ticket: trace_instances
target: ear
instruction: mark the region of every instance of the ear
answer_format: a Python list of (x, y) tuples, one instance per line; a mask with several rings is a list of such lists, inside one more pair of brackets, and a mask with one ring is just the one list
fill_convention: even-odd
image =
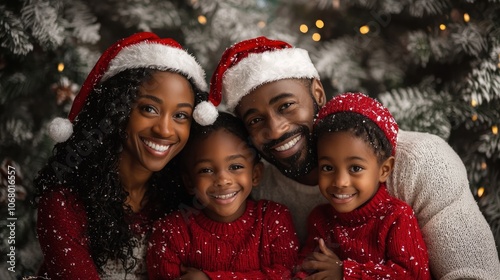
[(254, 187), (258, 187), (261, 181), (264, 169), (264, 167), (263, 163), (259, 161), (259, 162), (255, 164), (253, 168), (252, 181), (252, 186)]
[(183, 182), (186, 189), (188, 193), (188, 194), (193, 195), (195, 194), (194, 187), (189, 175), (187, 172), (183, 172), (182, 177)]
[(381, 182), (385, 182), (391, 173), (394, 167), (395, 160), (394, 156), (391, 156), (382, 163), (380, 167), (380, 172), (379, 181)]
[(317, 103), (320, 108), (324, 106), (326, 103), (326, 95), (323, 87), (321, 81), (317, 79), (313, 79), (313, 81), (311, 87), (312, 94)]

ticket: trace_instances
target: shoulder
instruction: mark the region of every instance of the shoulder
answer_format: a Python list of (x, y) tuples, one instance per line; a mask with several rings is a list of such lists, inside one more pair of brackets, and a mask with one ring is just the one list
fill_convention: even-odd
[(74, 192), (67, 188), (63, 187), (58, 187), (43, 194), (40, 198), (38, 202), (39, 212), (42, 210), (48, 210), (53, 211), (57, 210), (72, 211), (80, 213), (81, 212), (85, 213), (85, 208), (82, 200)]
[(459, 167), (464, 169), (463, 163), (458, 155), (448, 143), (443, 139), (435, 135), (427, 133), (399, 130), (396, 155), (396, 161), (405, 160), (411, 162), (425, 163), (444, 162), (455, 165), (453, 167)]
[(184, 228), (187, 223), (192, 219), (190, 219), (190, 215), (178, 210), (166, 215), (163, 217), (157, 220), (154, 225), (153, 231), (161, 231), (164, 233), (168, 232), (170, 234), (177, 232), (180, 228)]
[(254, 204), (256, 208), (260, 209), (264, 212), (289, 212), (289, 211), (288, 207), (283, 204), (270, 200), (262, 199), (255, 202), (249, 200), (248, 204)]

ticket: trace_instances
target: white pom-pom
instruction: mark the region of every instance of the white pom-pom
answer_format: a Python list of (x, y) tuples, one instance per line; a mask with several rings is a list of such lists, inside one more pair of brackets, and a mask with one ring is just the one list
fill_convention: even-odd
[(197, 105), (194, 110), (193, 115), (194, 120), (199, 124), (203, 126), (205, 126), (210, 125), (214, 123), (218, 116), (218, 112), (216, 107), (210, 102), (206, 101), (203, 101)]
[(72, 135), (73, 131), (73, 126), (71, 122), (67, 119), (65, 118), (56, 117), (58, 118), (53, 119), (49, 125), (48, 128), (48, 133), (51, 138), (55, 141), (59, 143), (66, 141)]

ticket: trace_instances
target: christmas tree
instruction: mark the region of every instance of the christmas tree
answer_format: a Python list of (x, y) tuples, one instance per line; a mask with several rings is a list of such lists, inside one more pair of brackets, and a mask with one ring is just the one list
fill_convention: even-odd
[[(297, 0), (289, 1), (267, 0), (225, 0), (219, 1), (197, 0), (153, 0), (149, 1), (133, 0), (24, 0), (1, 2), (0, 10), (0, 160), (16, 165), (23, 175), (15, 184), (27, 193), (16, 201), (20, 210), (32, 191), (31, 181), (52, 152), (53, 142), (47, 137), (47, 125), (54, 117), (67, 115), (73, 99), (86, 76), (104, 49), (118, 39), (139, 31), (152, 31), (163, 37), (173, 37), (197, 57), (210, 76), (225, 48), (238, 41), (261, 35), (283, 40), (308, 50), (321, 75), (323, 84), (330, 96), (347, 91), (361, 91), (379, 99), (391, 110), (402, 129), (434, 133), (445, 139), (461, 157), (467, 169), (471, 189), (494, 234), (496, 242), (500, 246), (500, 138), (498, 131), (500, 116), (500, 1), (448, 0)], [(33, 261), (19, 264), (15, 275), (32, 275), (41, 259), (38, 247), (31, 244), (34, 240), (34, 209), (16, 212), (19, 219), (24, 217), (32, 226), (17, 227), (19, 249), (32, 250)], [(12, 272), (4, 276), (7, 255), (2, 253), (0, 278), (13, 277)], [(3, 226), (0, 231), (1, 242), (6, 242), (7, 232)], [(1, 222), (5, 222), (7, 213), (1, 212)], [(6, 245), (1, 243), (2, 252)]]

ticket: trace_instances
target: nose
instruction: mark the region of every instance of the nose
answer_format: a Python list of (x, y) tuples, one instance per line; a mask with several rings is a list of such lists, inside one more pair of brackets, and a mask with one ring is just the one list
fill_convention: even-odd
[(218, 173), (217, 171), (217, 176), (216, 178), (215, 185), (219, 187), (228, 186), (229, 186), (232, 184), (232, 180), (228, 173), (225, 171), (219, 171)]
[(271, 140), (280, 138), (288, 129), (288, 123), (284, 117), (276, 115), (270, 115), (267, 121), (266, 131), (264, 131), (264, 137), (267, 139)]
[(173, 120), (168, 116), (163, 116), (165, 117), (158, 118), (155, 123), (152, 130), (158, 137), (163, 138), (167, 138), (173, 134), (174, 128), (173, 129), (174, 124), (174, 120)]
[(339, 188), (344, 188), (348, 186), (349, 186), (350, 181), (349, 178), (350, 178), (348, 173), (347, 175), (347, 172), (337, 171), (339, 172), (335, 172), (332, 176), (334, 177), (332, 181), (334, 187)]

